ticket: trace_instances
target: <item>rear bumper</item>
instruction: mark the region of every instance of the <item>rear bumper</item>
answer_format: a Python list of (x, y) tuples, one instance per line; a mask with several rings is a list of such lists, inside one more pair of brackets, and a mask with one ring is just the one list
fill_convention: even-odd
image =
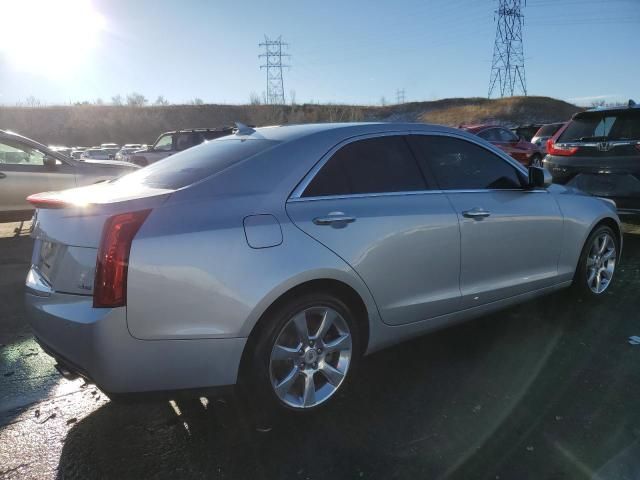
[(46, 352), (55, 358), (65, 369), (89, 379), (105, 392), (122, 394), (191, 389), (201, 389), (231, 385), (236, 383), (241, 356), (246, 342), (246, 338), (177, 340), (158, 340), (148, 341), (135, 339), (128, 331), (126, 321), (126, 308), (104, 309), (92, 308), (92, 297), (54, 293), (44, 296), (26, 293), (26, 303), (29, 320), (36, 337)]

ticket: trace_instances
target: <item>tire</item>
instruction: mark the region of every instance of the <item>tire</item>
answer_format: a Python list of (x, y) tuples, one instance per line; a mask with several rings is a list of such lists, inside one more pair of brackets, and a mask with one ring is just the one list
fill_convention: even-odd
[[(572, 288), (575, 294), (580, 298), (591, 299), (602, 296), (612, 283), (619, 257), (619, 240), (615, 232), (609, 227), (604, 224), (595, 228), (588, 237), (583, 248), (573, 281)], [(607, 241), (603, 247), (603, 241)]]
[[(254, 410), (261, 409), (271, 412), (288, 410), (300, 414), (315, 411), (325, 406), (339, 392), (344, 391), (353, 375), (360, 356), (360, 335), (353, 311), (341, 300), (332, 294), (319, 292), (306, 294), (286, 301), (263, 319), (257, 338), (243, 374), (242, 391)], [(306, 325), (308, 334), (304, 336), (302, 325)], [(319, 332), (324, 324), (324, 334)]]
[(532, 166), (541, 167), (543, 166), (542, 156), (536, 154), (532, 157), (530, 165)]

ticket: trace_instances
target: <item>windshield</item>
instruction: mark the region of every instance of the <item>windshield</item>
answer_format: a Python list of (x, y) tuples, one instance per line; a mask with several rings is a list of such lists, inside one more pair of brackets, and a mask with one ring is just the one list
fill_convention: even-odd
[(565, 130), (560, 136), (558, 142), (589, 141), (640, 140), (640, 111), (630, 111), (617, 113), (605, 112), (590, 112), (579, 116), (573, 119)]
[(116, 182), (133, 182), (156, 188), (178, 189), (189, 185), (223, 170), (233, 164), (250, 157), (269, 148), (279, 142), (260, 139), (226, 139), (207, 142), (164, 159), (136, 172), (121, 178)]

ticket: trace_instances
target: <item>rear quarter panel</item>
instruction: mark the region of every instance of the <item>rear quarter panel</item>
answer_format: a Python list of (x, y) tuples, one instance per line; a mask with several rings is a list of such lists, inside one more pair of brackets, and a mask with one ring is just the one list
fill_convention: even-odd
[[(138, 339), (175, 339), (247, 337), (262, 314), (276, 299), (293, 287), (310, 280), (327, 278), (342, 281), (358, 292), (370, 312), (377, 313), (374, 302), (365, 286), (344, 261), (290, 223), (284, 209), (256, 210), (256, 206), (273, 204), (273, 198), (254, 196), (171, 203), (153, 211), (137, 235), (131, 248), (128, 282), (127, 323), (131, 334)], [(247, 242), (242, 218), (268, 212), (277, 219), (282, 230), (282, 244), (267, 248), (251, 248)]]

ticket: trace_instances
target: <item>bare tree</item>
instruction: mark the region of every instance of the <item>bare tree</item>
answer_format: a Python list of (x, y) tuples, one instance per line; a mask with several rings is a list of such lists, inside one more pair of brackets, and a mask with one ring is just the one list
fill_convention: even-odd
[(103, 106), (104, 104), (104, 100), (103, 102), (102, 98), (97, 98), (94, 102), (94, 104), (98, 106)]
[(201, 98), (197, 97), (195, 97), (191, 102), (192, 105), (203, 105), (204, 103), (204, 102)]
[(32, 95), (28, 97), (27, 97), (25, 101), (25, 106), (33, 108), (42, 106), (41, 105), (41, 101)]
[(163, 96), (162, 95), (158, 96), (154, 103), (155, 106), (165, 106), (169, 105), (169, 101)]
[(262, 103), (261, 100), (260, 96), (256, 93), (255, 92), (251, 92), (249, 97), (249, 101), (250, 105), (259, 105)]
[(380, 105), (383, 107), (387, 105), (387, 101), (385, 97), (386, 96), (382, 96), (380, 99)]
[(595, 100), (591, 102), (591, 106), (594, 108), (600, 107), (604, 107), (606, 103), (605, 100)]
[(296, 91), (293, 89), (291, 89), (289, 94), (290, 100), (290, 104), (292, 105), (296, 105)]
[(148, 101), (146, 97), (145, 96), (141, 94), (136, 92), (131, 92), (133, 93), (128, 94), (126, 99), (127, 103), (128, 106), (137, 107), (142, 107), (146, 105)]
[(122, 106), (123, 104), (123, 100), (121, 95), (119, 94), (116, 95), (112, 97), (111, 96), (111, 101), (112, 105), (117, 106)]

